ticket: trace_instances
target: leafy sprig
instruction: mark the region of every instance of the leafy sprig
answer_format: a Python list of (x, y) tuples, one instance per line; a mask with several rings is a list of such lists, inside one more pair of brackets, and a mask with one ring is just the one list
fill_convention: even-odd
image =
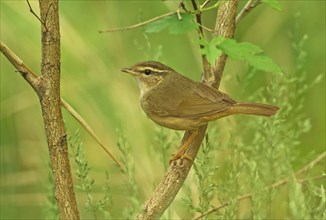
[(213, 64), (218, 56), (224, 53), (233, 59), (244, 61), (255, 68), (261, 70), (268, 72), (278, 73), (282, 73), (282, 69), (270, 58), (264, 54), (262, 49), (256, 45), (247, 42), (243, 42), (239, 43), (233, 39), (225, 38), (222, 36), (216, 36), (211, 41), (207, 41), (202, 39), (198, 42), (203, 46), (201, 50), (202, 54), (206, 56), (209, 63)]

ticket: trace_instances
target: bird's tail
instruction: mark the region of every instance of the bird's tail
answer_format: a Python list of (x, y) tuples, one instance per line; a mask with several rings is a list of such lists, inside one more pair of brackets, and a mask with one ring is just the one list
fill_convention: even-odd
[(230, 110), (229, 108), (230, 113), (233, 114), (241, 114), (254, 115), (267, 116), (271, 116), (275, 114), (279, 109), (279, 107), (271, 105), (266, 104), (250, 103), (240, 103), (242, 102), (234, 104)]

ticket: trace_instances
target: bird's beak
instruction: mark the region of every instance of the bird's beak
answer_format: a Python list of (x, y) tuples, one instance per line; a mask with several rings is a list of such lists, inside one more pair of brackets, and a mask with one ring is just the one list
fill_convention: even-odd
[(135, 72), (130, 68), (123, 68), (119, 70), (126, 73), (128, 73), (134, 76), (138, 74)]

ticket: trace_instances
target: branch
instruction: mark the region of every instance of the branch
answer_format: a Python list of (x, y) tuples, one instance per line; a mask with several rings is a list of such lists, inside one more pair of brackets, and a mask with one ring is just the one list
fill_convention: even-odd
[[(100, 30), (99, 33), (104, 33), (122, 31), (129, 30), (141, 27), (146, 25), (150, 23), (161, 19), (172, 15), (177, 14), (179, 17), (180, 15), (179, 8), (177, 11), (173, 12), (171, 12), (157, 16), (148, 20), (132, 25), (126, 27), (107, 29), (109, 30)], [(186, 13), (197, 14), (195, 15), (203, 13), (201, 12), (203, 11), (210, 10), (214, 8), (218, 7), (218, 4), (215, 5), (207, 9), (199, 9), (192, 12), (188, 12)], [(210, 32), (212, 32), (212, 30), (211, 29), (206, 27), (201, 24), (199, 24), (201, 29), (202, 28)], [(183, 9), (185, 10), (184, 7)]]
[(28, 66), (26, 66), (23, 62), (14, 52), (10, 50), (5, 43), (1, 41), (0, 44), (0, 50), (7, 58), (21, 75), (32, 87), (37, 93), (38, 91), (38, 84), (39, 82), (35, 74), (33, 74), (33, 73)]
[[(253, 195), (258, 193), (259, 192), (254, 192), (256, 193), (248, 193), (226, 202), (214, 208), (199, 216), (194, 219), (195, 220), (201, 219), (201, 218), (219, 210), (227, 206), (233, 202), (236, 201), (238, 202), (244, 199), (246, 199), (252, 197)], [(313, 167), (323, 159), (326, 158), (326, 151), (325, 151), (312, 161), (302, 168), (294, 173), (295, 177), (312, 168)], [(289, 180), (289, 178), (285, 178), (285, 179), (280, 180), (262, 189), (259, 193), (273, 189), (282, 185), (286, 184)], [(297, 179), (297, 182), (302, 184), (310, 180), (315, 180), (320, 179), (325, 177), (323, 174), (322, 176), (318, 176), (306, 179)]]
[[(5, 43), (1, 41), (0, 46), (0, 51), (3, 53), (16, 69), (32, 87), (33, 87), (38, 95), (39, 91), (38, 85), (39, 81), (37, 76), (33, 70), (31, 70), (31, 68), (25, 64), (23, 62)], [(111, 158), (121, 170), (123, 169), (121, 165), (115, 158), (112, 154), (97, 136), (87, 121), (81, 116), (79, 114), (71, 105), (62, 98), (61, 99), (61, 104), (80, 124), (91, 136), (100, 146)]]
[(202, 10), (205, 6), (206, 7), (207, 4), (209, 4), (210, 0), (206, 0), (200, 7)]
[[(198, 34), (199, 40), (204, 39), (203, 29), (202, 26), (201, 14), (196, 14), (196, 21), (199, 25)], [(206, 55), (202, 54), (202, 58), (203, 72), (209, 72), (211, 67), (210, 66), (208, 61)], [(197, 5), (196, 0), (191, 0), (191, 2), (195, 11), (197, 11), (199, 9)], [(204, 46), (200, 44), (200, 49), (203, 49), (204, 47)], [(207, 1), (202, 4), (205, 5), (208, 3)], [(203, 7), (205, 6), (201, 6), (200, 9)]]
[[(207, 128), (207, 124), (199, 128), (196, 136), (191, 144), (191, 148), (188, 150), (187, 155), (193, 160), (184, 160), (180, 159), (175, 161), (171, 163), (166, 173), (154, 192), (150, 197), (145, 203), (142, 210), (137, 214), (136, 219), (152, 219), (159, 218), (174, 199), (181, 187), (187, 176), (203, 140)], [(238, 0), (231, 0), (224, 3), (223, 5), (227, 5), (227, 7), (219, 7), (217, 15), (217, 23), (226, 20), (222, 16), (228, 17), (228, 21), (234, 24), (235, 15), (238, 2)], [(203, 80), (206, 83), (210, 85), (219, 85), (220, 78), (206, 78), (211, 74), (206, 72), (206, 70), (210, 72), (212, 68), (217, 71), (223, 71), (224, 66), (219, 65), (211, 68), (207, 62), (204, 67)], [(235, 25), (230, 26), (226, 25), (224, 26), (220, 24), (215, 26), (215, 33), (221, 32), (221, 35), (228, 37), (233, 36), (234, 32)], [(186, 131), (182, 140), (181, 145), (188, 139), (191, 133), (190, 131)], [(225, 10), (224, 13), (221, 13), (222, 10)], [(216, 28), (220, 28), (222, 30), (217, 30)]]
[(77, 120), (86, 130), (94, 139), (100, 146), (111, 158), (119, 168), (119, 169), (123, 171), (123, 169), (121, 165), (112, 154), (104, 145), (100, 139), (98, 137), (90, 126), (85, 120), (85, 119), (81, 117), (77, 111), (64, 100), (61, 97), (61, 105)]
[(164, 14), (150, 19), (143, 22), (138, 23), (134, 25), (129, 26), (120, 28), (115, 28), (102, 31), (99, 31), (99, 33), (115, 32), (120, 31), (128, 30), (140, 27), (155, 21), (171, 15), (177, 14), (177, 12), (171, 12)]
[(67, 137), (65, 129), (61, 110), (60, 87), (60, 39), (59, 16), (59, 9), (58, 0), (41, 0), (39, 1), (41, 19), (45, 24), (41, 26), (42, 55), (41, 70), (41, 75), (39, 78), (39, 96), (45, 128), (52, 171), (55, 191), (55, 196), (59, 210), (60, 218), (63, 219), (79, 219), (79, 213), (73, 187), (73, 183), (71, 170), (69, 160), (67, 141)]
[(244, 7), (240, 12), (236, 18), (236, 23), (237, 23), (251, 11), (257, 6), (260, 4), (261, 4), (261, 0), (248, 0), (248, 1)]
[[(193, 161), (180, 159), (171, 163), (166, 173), (154, 192), (151, 196), (145, 203), (142, 210), (137, 214), (136, 219), (156, 219), (160, 217), (174, 199), (178, 192), (182, 186), (191, 168)], [(205, 126), (200, 127), (197, 134), (196, 139), (192, 142), (192, 146), (187, 155), (192, 158), (195, 158), (205, 134), (206, 128), (207, 130), (207, 125), (203, 125)], [(188, 138), (191, 133), (187, 131), (185, 134), (181, 144), (183, 144)]]
[(323, 159), (326, 158), (326, 151), (325, 151), (316, 158), (310, 162), (305, 166), (296, 172), (295, 173), (296, 177), (297, 176), (307, 171), (313, 167)]
[[(216, 24), (214, 30), (214, 36), (223, 36), (229, 38), (233, 38), (235, 31), (235, 24), (236, 12), (239, 1), (240, 0), (230, 0), (219, 6), (217, 13)], [(210, 71), (205, 72), (204, 78), (205, 82), (206, 83), (218, 89), (219, 88), (227, 58), (227, 54), (222, 54), (212, 67)]]
[(44, 27), (47, 31), (47, 26), (46, 28), (45, 24), (34, 11), (32, 8), (32, 6), (30, 4), (29, 0), (26, 0), (29, 8), (29, 10), (40, 22)]

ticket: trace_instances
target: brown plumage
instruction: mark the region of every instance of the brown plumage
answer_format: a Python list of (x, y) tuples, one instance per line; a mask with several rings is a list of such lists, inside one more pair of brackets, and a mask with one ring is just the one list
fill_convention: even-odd
[(271, 116), (275, 114), (279, 108), (268, 104), (246, 103), (238, 102), (231, 98), (226, 94), (204, 84), (199, 82), (195, 82), (181, 75), (171, 68), (161, 63), (153, 61), (147, 61), (135, 65), (130, 68), (125, 68), (121, 70), (130, 74), (137, 78), (141, 92), (141, 106), (150, 119), (162, 126), (177, 130), (190, 130), (191, 134), (175, 155), (170, 160), (170, 162), (181, 158), (193, 159), (188, 157), (185, 153), (195, 137), (199, 127), (209, 122), (229, 115), (246, 114), (252, 115)]
[(245, 114), (252, 115), (271, 116), (275, 114), (279, 108), (275, 106), (264, 104), (238, 102), (231, 98), (226, 94), (204, 84), (199, 82), (195, 82), (190, 79), (183, 76), (171, 68), (161, 63), (152, 61), (148, 61), (137, 64), (130, 68), (121, 69), (122, 71), (127, 72), (135, 76), (139, 81), (141, 92), (141, 105), (148, 117), (158, 124), (172, 129), (181, 130), (195, 130), (200, 126), (217, 119), (230, 115)]

